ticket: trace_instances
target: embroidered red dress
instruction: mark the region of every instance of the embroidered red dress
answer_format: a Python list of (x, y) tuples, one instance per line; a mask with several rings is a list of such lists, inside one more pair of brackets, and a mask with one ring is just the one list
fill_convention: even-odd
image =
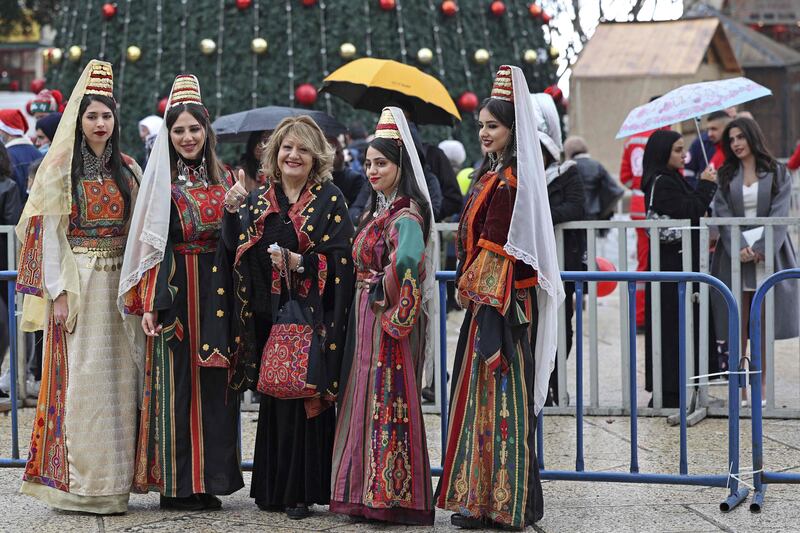
[(353, 255), (357, 278), (355, 301), (348, 332), (345, 361), (352, 361), (346, 387), (340, 404), (334, 447), (331, 511), (398, 523), (433, 525), (434, 516), (430, 469), (419, 392), (425, 349), (425, 330), (427, 319), (423, 313), (420, 291), (425, 277), (423, 221), (419, 207), (407, 197), (401, 197), (382, 215), (368, 222), (354, 240)]
[(210, 299), (210, 279), (222, 221), (224, 197), (233, 177), (228, 173), (223, 184), (206, 184), (191, 174), (186, 181), (174, 180), (171, 187), (171, 210), (169, 236), (163, 261), (145, 274), (136, 288), (126, 295), (126, 312), (131, 313), (156, 312), (163, 329), (158, 337), (148, 339), (145, 364), (144, 401), (140, 419), (134, 486), (139, 491), (155, 490), (168, 497), (185, 497), (200, 493), (224, 495), (234, 492), (243, 486), (238, 441), (238, 399), (227, 392), (229, 360), (218, 353), (211, 356), (201, 355), (200, 336), (205, 327), (214, 327), (215, 315), (203, 313)]
[(535, 345), (536, 273), (529, 266), (507, 254), (504, 250), (516, 194), (516, 178), (510, 168), (501, 176), (493, 172), (485, 173), (475, 185), (462, 214), (457, 239), (459, 266), (456, 283), (460, 298), (467, 308), (456, 351), (447, 445), (443, 473), (439, 484), (437, 506), (476, 518), (482, 518), (506, 527), (523, 528), (542, 517), (543, 505), (538, 466), (535, 456), (534, 361), (531, 347)]

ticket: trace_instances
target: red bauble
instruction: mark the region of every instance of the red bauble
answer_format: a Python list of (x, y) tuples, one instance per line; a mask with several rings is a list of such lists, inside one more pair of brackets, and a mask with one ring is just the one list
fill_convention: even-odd
[(314, 6), (317, 2), (317, 0), (301, 0), (301, 4), (305, 7), (310, 7)]
[(310, 106), (314, 104), (317, 98), (317, 90), (311, 83), (305, 83), (298, 86), (295, 91), (295, 98), (297, 102), (304, 106)]
[(168, 102), (168, 97), (162, 97), (164, 98), (160, 99), (157, 105), (157, 114), (162, 117), (165, 113)]
[(543, 13), (542, 8), (538, 5), (534, 3), (529, 6), (529, 12), (532, 17), (537, 18)]
[(382, 10), (386, 11), (390, 11), (395, 9), (396, 5), (396, 0), (379, 0), (379, 6)]
[(479, 105), (479, 101), (477, 96), (474, 92), (466, 91), (460, 95), (457, 101), (457, 105), (460, 110), (464, 112), (470, 113), (475, 111)]
[(8, 87), (10, 91), (15, 92), (19, 90), (20, 88), (20, 84), (18, 80), (13, 80), (9, 83)]
[(235, 3), (238, 10), (243, 11), (249, 9), (252, 5), (252, 0), (236, 0)]
[(493, 15), (497, 17), (501, 17), (506, 11), (505, 3), (499, 0), (494, 0), (490, 6), (490, 10)]
[(551, 17), (550, 15), (543, 11), (542, 12), (540, 16), (543, 23), (544, 24), (549, 24)]
[(451, 0), (444, 0), (441, 5), (441, 10), (444, 15), (449, 17), (455, 15), (458, 10), (458, 7), (455, 1)]
[(37, 94), (45, 88), (46, 80), (43, 78), (38, 78), (31, 81), (30, 86), (30, 91)]
[(776, 36), (779, 35), (785, 34), (788, 30), (786, 26), (782, 24), (777, 24), (779, 25), (775, 25), (772, 29), (773, 32)]
[(101, 8), (102, 15), (106, 20), (110, 20), (115, 16), (117, 12), (117, 8), (116, 4), (110, 3), (105, 3)]

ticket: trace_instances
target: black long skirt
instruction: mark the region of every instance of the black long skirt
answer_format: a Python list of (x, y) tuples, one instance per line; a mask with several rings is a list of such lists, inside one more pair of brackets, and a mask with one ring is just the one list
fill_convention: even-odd
[(329, 408), (313, 418), (307, 419), (303, 400), (282, 400), (262, 395), (259, 412), (250, 495), (260, 507), (290, 506), (301, 503), (327, 505), (330, 499), (332, 455), (336, 419), (334, 408)]

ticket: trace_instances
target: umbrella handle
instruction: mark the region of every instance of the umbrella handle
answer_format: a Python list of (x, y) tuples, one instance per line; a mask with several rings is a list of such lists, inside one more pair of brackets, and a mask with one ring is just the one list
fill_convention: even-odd
[(704, 142), (703, 144), (702, 136), (700, 128), (700, 117), (695, 117), (694, 120), (698, 135), (698, 139), (700, 143), (701, 148), (705, 161), (707, 167), (709, 165), (709, 161), (705, 147)]

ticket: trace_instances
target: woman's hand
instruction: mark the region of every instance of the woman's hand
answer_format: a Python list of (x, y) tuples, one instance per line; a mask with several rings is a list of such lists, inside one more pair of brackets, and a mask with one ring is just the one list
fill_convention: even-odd
[(53, 302), (53, 315), (56, 326), (62, 327), (66, 324), (69, 314), (68, 296), (66, 292), (62, 292)]
[(248, 193), (245, 185), (246, 183), (246, 177), (243, 169), (239, 169), (238, 174), (237, 181), (227, 192), (224, 199), (225, 210), (232, 214), (237, 212)]
[[(278, 247), (270, 247), (269, 251), (271, 259), (272, 265), (279, 270), (284, 270), (282, 248)], [(290, 251), (288, 254), (289, 260), (289, 269), (294, 271), (299, 267), (301, 255)]]
[(756, 260), (756, 255), (750, 247), (745, 247), (740, 250), (740, 261), (744, 263), (749, 262)]
[(702, 180), (709, 181), (715, 183), (717, 182), (717, 171), (710, 165), (702, 172), (701, 177)]
[(161, 324), (158, 324), (158, 311), (154, 312), (145, 312), (142, 317), (142, 328), (145, 334), (150, 337), (155, 337), (159, 335), (163, 328)]

